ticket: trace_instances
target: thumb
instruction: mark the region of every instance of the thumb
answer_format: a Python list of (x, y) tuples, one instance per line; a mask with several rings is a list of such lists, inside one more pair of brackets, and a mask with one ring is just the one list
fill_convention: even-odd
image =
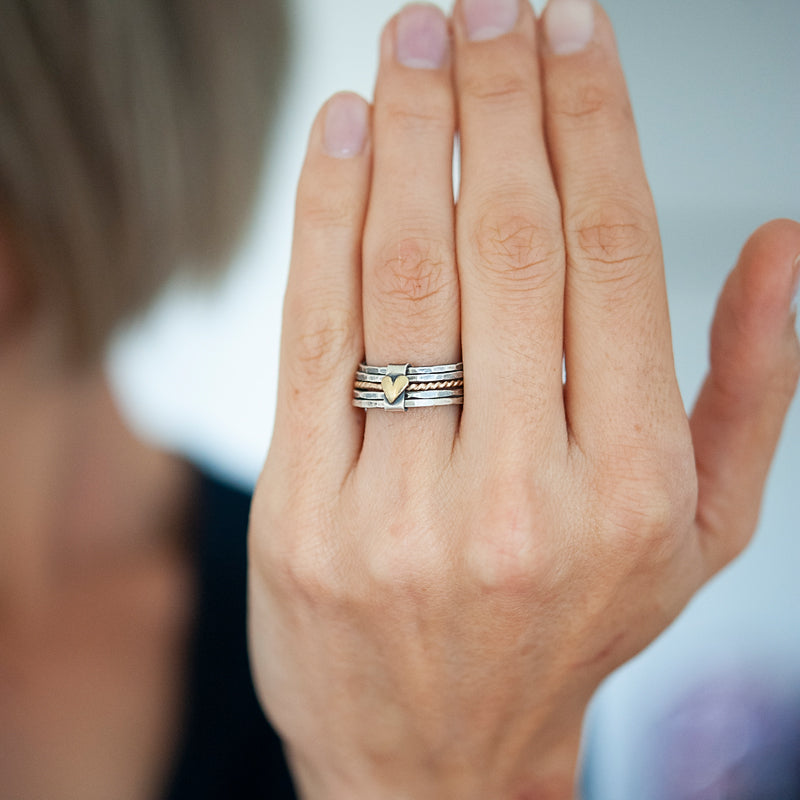
[(784, 420), (800, 376), (800, 346), (795, 329), (794, 297), (800, 277), (800, 223), (777, 219), (760, 227), (749, 239), (725, 285), (718, 304), (711, 333), (711, 366), (690, 420), (695, 453), (699, 489), (696, 523), (710, 574), (724, 566), (747, 545), (756, 527), (763, 489)]

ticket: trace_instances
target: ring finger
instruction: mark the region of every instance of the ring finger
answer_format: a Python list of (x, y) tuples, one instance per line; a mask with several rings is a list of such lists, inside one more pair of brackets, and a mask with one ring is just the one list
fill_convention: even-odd
[[(383, 33), (374, 111), (374, 161), (372, 187), (364, 237), (363, 266), (364, 337), (367, 363), (379, 366), (408, 363), (413, 366), (452, 363), (460, 358), (459, 291), (455, 262), (452, 160), (455, 114), (452, 86), (448, 22), (440, 10), (429, 5), (410, 5), (392, 20)], [(406, 435), (417, 422), (452, 440), (459, 417), (456, 407), (416, 409), (398, 419), (396, 414), (368, 411), (365, 447), (371, 442), (383, 448), (388, 430), (393, 437)], [(418, 441), (419, 429), (412, 435)]]

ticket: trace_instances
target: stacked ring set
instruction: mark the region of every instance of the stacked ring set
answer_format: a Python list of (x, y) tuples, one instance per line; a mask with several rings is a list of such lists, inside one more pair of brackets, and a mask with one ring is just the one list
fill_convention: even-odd
[(353, 405), (363, 409), (377, 408), (387, 410), (404, 410), (417, 407), (451, 405), (463, 405), (463, 362), (453, 364), (419, 367), (414, 367), (407, 364), (390, 364), (384, 367), (369, 366), (361, 362), (355, 376)]

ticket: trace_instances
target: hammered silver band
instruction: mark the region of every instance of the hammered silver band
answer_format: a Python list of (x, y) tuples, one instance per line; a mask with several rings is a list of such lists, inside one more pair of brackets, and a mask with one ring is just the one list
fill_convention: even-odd
[(384, 367), (372, 366), (361, 363), (354, 377), (353, 403), (355, 407), (367, 409), (375, 408), (404, 411), (409, 408), (449, 405), (463, 405), (463, 362), (453, 364), (417, 367), (406, 364), (390, 364)]
[(454, 364), (433, 366), (413, 367), (408, 364), (402, 365), (374, 366), (369, 366), (362, 362), (359, 366), (358, 371), (374, 376), (383, 376), (389, 374), (393, 374), (397, 369), (405, 371), (401, 373), (409, 377), (416, 376), (422, 376), (439, 375), (440, 373), (461, 372), (463, 375), (463, 362), (459, 362)]

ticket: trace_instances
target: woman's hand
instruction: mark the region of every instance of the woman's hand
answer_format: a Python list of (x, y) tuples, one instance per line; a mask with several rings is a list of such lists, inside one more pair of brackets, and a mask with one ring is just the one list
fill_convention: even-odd
[[(712, 337), (712, 369), (690, 422), (676, 383), (659, 235), (611, 27), (600, 7), (583, 0), (554, 0), (538, 24), (528, 2), (459, 0), (449, 38), (445, 18), (433, 7), (411, 7), (390, 22), (384, 33), (374, 112), (352, 94), (334, 97), (315, 123), (299, 188), (294, 253), (285, 311), (279, 403), (274, 439), (255, 497), (251, 523), (250, 630), (253, 667), (263, 704), (286, 742), (301, 787), (307, 798), (519, 799), (570, 796), (583, 711), (598, 682), (667, 627), (699, 586), (743, 548), (755, 528), (762, 488), (800, 367), (790, 304), (800, 250), (800, 224), (774, 222), (752, 237), (722, 295)], [(371, 365), (464, 363), (464, 407), (364, 411), (351, 407), (353, 376), (362, 356)], [(461, 193), (454, 206), (450, 156), (456, 128), (461, 142)]]

